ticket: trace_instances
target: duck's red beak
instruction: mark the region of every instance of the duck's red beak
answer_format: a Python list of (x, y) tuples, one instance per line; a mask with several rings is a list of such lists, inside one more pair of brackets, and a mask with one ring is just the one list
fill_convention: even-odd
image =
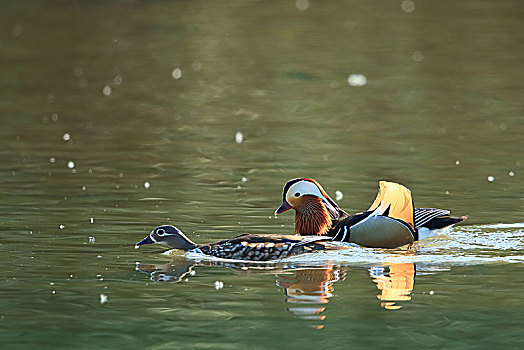
[(290, 209), (292, 209), (291, 205), (286, 201), (284, 201), (279, 208), (275, 211), (275, 215), (280, 214)]

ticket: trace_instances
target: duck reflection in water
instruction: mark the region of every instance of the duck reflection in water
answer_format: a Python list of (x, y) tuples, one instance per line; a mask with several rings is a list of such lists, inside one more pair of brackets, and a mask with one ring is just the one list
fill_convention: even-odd
[(415, 275), (415, 263), (396, 263), (394, 264), (376, 266), (369, 269), (369, 273), (371, 277), (376, 284), (381, 293), (377, 297), (381, 302), (381, 306), (388, 310), (397, 310), (403, 307), (395, 303), (399, 302), (410, 301), (412, 292), (414, 287)]
[[(191, 261), (181, 257), (168, 263), (158, 265), (137, 263), (136, 270), (150, 275), (151, 280), (157, 282), (180, 282), (194, 275), (193, 267), (198, 265), (231, 268), (240, 273), (248, 273), (275, 274), (277, 279), (276, 284), (283, 289), (287, 306), (287, 311), (302, 319), (322, 322), (326, 317), (325, 311), (326, 305), (334, 295), (334, 283), (345, 280), (347, 268), (334, 265), (330, 263), (319, 267), (300, 267), (283, 264), (273, 264), (255, 265), (248, 263), (233, 263), (214, 261)], [(403, 307), (398, 302), (410, 301), (415, 279), (415, 263), (386, 263), (369, 268), (368, 273), (380, 292), (377, 297), (380, 301), (381, 307), (388, 310), (397, 310)], [(324, 325), (316, 324), (312, 328), (322, 329)]]
[[(328, 265), (323, 267), (298, 269), (291, 272), (278, 274), (277, 277), (277, 285), (283, 289), (288, 306), (287, 310), (299, 318), (307, 320), (322, 321), (326, 318), (325, 312), (325, 306), (334, 294), (334, 283), (345, 279), (345, 269), (332, 265)], [(321, 329), (325, 326), (321, 324), (315, 324), (310, 327), (317, 329)]]

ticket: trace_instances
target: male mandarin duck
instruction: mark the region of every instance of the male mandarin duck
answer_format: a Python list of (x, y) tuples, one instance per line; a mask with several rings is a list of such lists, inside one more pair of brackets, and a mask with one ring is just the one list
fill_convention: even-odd
[(414, 208), (410, 190), (399, 184), (380, 180), (378, 195), (369, 209), (362, 213), (350, 215), (340, 208), (316, 180), (305, 178), (298, 178), (288, 181), (285, 185), (283, 191), (283, 201), (280, 207), (276, 210), (275, 214), (279, 214), (291, 209), (295, 209), (295, 233), (307, 235), (324, 235), (332, 237), (335, 241), (352, 242), (366, 247), (387, 248), (395, 248), (431, 236), (430, 231), (445, 229), (466, 219), (466, 216), (456, 217), (451, 217), (448, 210), (429, 208)]
[(197, 244), (193, 242), (188, 238), (176, 227), (169, 225), (165, 225), (154, 228), (149, 235), (135, 245), (136, 248), (144, 245), (156, 243), (166, 245), (171, 248), (176, 249), (180, 249), (185, 251), (199, 253), (214, 257), (226, 259), (261, 261), (266, 261), (282, 259), (292, 255), (307, 253), (323, 250), (327, 250), (342, 249), (342, 247), (330, 246), (327, 243), (333, 239), (328, 236), (267, 235), (256, 235), (248, 234), (240, 235), (231, 239), (207, 244)]

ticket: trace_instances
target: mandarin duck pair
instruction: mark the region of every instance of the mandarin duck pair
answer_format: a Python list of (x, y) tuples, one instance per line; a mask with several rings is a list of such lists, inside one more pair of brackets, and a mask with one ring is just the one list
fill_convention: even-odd
[(278, 260), (294, 255), (325, 250), (344, 249), (343, 247), (330, 245), (330, 241), (349, 242), (372, 248), (396, 248), (424, 238), (431, 230), (442, 230), (466, 219), (467, 217), (451, 217), (448, 210), (428, 208), (414, 208), (411, 193), (406, 187), (392, 182), (380, 181), (378, 197), (367, 211), (350, 216), (336, 204), (317, 181), (312, 179), (301, 178), (288, 181), (284, 186), (282, 204), (274, 214), (279, 214), (291, 209), (295, 210), (295, 236), (271, 235), (258, 235), (244, 234), (231, 239), (207, 244), (195, 244), (176, 227), (167, 225), (157, 227), (147, 236), (136, 244), (136, 248), (144, 245), (156, 243), (166, 245), (171, 248), (199, 253), (218, 258), (239, 260), (266, 261)]

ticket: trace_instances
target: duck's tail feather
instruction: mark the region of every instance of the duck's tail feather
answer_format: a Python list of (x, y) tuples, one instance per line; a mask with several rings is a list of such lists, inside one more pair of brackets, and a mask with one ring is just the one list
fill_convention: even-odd
[(432, 219), (424, 223), (421, 227), (424, 227), (430, 230), (440, 229), (454, 225), (463, 221), (467, 219), (469, 217), (465, 216), (457, 217), (445, 216), (441, 216)]

